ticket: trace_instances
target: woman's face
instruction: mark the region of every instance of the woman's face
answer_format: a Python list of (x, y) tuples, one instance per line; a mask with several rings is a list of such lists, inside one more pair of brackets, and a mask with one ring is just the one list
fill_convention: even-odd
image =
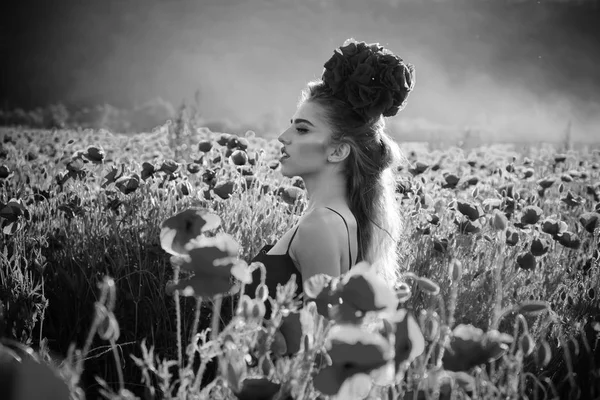
[(331, 131), (322, 114), (323, 111), (321, 106), (315, 103), (309, 102), (304, 102), (297, 110), (291, 121), (291, 126), (279, 135), (278, 139), (283, 145), (282, 152), (282, 156), (280, 160), (281, 166), (281, 173), (285, 176), (289, 177), (298, 176), (302, 177), (311, 175), (323, 170), (328, 165), (328, 152), (330, 149)]

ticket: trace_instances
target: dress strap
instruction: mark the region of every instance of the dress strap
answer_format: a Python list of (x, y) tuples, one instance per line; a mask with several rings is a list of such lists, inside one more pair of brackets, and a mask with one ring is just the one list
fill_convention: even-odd
[(287, 250), (285, 254), (287, 255), (288, 254), (293, 240), (298, 230), (299, 226), (298, 224), (298, 226), (294, 232), (288, 244), (288, 246)]
[(328, 207), (325, 207), (339, 215), (342, 219), (346, 227), (348, 235), (349, 256), (349, 270), (352, 266), (352, 256), (351, 252), (350, 235), (349, 229), (346, 221), (344, 217), (338, 212)]

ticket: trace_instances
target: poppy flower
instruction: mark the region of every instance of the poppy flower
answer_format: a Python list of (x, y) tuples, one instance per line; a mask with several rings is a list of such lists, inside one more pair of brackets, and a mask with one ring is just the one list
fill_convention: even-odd
[(168, 174), (173, 174), (179, 169), (180, 165), (180, 164), (172, 160), (165, 160), (157, 171), (162, 171)]
[(450, 173), (445, 173), (444, 172), (443, 177), (446, 183), (442, 184), (442, 188), (448, 188), (452, 189), (455, 188), (460, 180), (460, 178), (454, 174)]
[(121, 166), (121, 170), (120, 173), (118, 169), (116, 166), (112, 165), (109, 172), (104, 176), (105, 181), (102, 183), (101, 187), (104, 188), (108, 186), (109, 184), (113, 183), (124, 174), (124, 165)]
[(560, 177), (561, 181), (564, 182), (568, 183), (573, 181), (573, 177), (571, 175), (567, 174), (562, 174)]
[(195, 163), (188, 163), (186, 169), (187, 167), (187, 171), (191, 174), (195, 174), (198, 173), (201, 169), (201, 165), (198, 164), (194, 162)]
[(9, 235), (14, 234), (24, 226), (26, 221), (31, 221), (31, 216), (29, 210), (24, 205), (21, 199), (11, 198), (7, 204), (0, 203), (0, 221), (3, 233)]
[(141, 179), (145, 181), (146, 180), (150, 177), (157, 171), (155, 166), (153, 164), (146, 162), (142, 163)]
[(408, 169), (409, 172), (414, 176), (421, 174), (426, 171), (429, 167), (429, 165), (425, 163), (418, 161), (417, 161), (414, 166)]
[(458, 211), (467, 217), (472, 221), (479, 219), (483, 215), (483, 211), (481, 207), (477, 204), (472, 203), (468, 202), (457, 201), (457, 205)]
[(558, 220), (551, 218), (547, 218), (542, 222), (541, 227), (542, 231), (549, 234), (554, 236), (567, 230), (568, 228), (567, 224), (563, 221)]
[(4, 165), (0, 165), (0, 179), (7, 179), (14, 174), (11, 171), (8, 166)]
[(567, 155), (562, 153), (559, 153), (554, 156), (554, 160), (555, 164), (562, 163), (560, 162), (565, 162), (567, 158)]
[(528, 252), (520, 254), (517, 257), (517, 266), (525, 270), (531, 270), (535, 269), (536, 265), (536, 261), (535, 257), (532, 253)]
[(287, 203), (288, 204), (293, 205), (298, 201), (302, 199), (304, 195), (304, 190), (294, 186), (284, 187), (280, 194), (283, 201)]
[(210, 151), (212, 149), (213, 145), (211, 141), (207, 140), (203, 140), (199, 142), (198, 146), (198, 150), (201, 152), (206, 153)]
[(509, 345), (513, 340), (512, 336), (493, 330), (486, 332), (471, 325), (460, 324), (454, 328), (450, 341), (446, 346), (442, 360), (443, 368), (449, 371), (460, 371), (467, 372), (475, 366), (496, 360), (503, 356), (508, 351)]
[(300, 350), (303, 333), (302, 325), (300, 317), (301, 316), (300, 312), (293, 312), (282, 318), (280, 326), (279, 325), (278, 330), (285, 343), (285, 351), (282, 355), (291, 355), (296, 354)]
[(281, 384), (275, 383), (266, 378), (246, 378), (241, 383), (239, 391), (233, 393), (238, 400), (271, 400), (275, 398), (275, 395), (281, 390)]
[(234, 165), (242, 166), (243, 165), (247, 164), (248, 160), (248, 156), (245, 151), (241, 150), (235, 150), (230, 156), (230, 158)]
[(550, 246), (550, 242), (547, 239), (539, 237), (532, 240), (530, 248), (530, 252), (535, 256), (541, 256), (545, 254), (549, 251)]
[(340, 284), (339, 278), (332, 278), (331, 276), (324, 274), (316, 274), (306, 280), (303, 284), (304, 293), (307, 299), (314, 302), (317, 308), (317, 312), (321, 315), (327, 318), (331, 318), (330, 309), (335, 305), (339, 304), (340, 294), (337, 289), (339, 282)]
[(239, 149), (245, 151), (249, 146), (249, 140), (243, 137), (237, 137), (237, 146), (236, 144), (237, 149)]
[(542, 208), (535, 206), (528, 206), (522, 209), (521, 223), (528, 225), (533, 225), (537, 223), (540, 219), (543, 214)]
[(239, 247), (233, 237), (227, 234), (220, 233), (213, 237), (199, 236), (188, 243), (184, 248), (187, 253), (180, 268), (193, 273), (191, 277), (181, 280), (172, 288), (182, 290), (183, 296), (211, 297), (222, 294), (233, 294), (239, 289), (238, 285), (231, 280), (232, 276), (247, 284), (251, 282), (251, 276), (247, 274), (242, 261), (238, 259)]
[(178, 187), (179, 190), (182, 195), (186, 196), (191, 195), (189, 194), (193, 192), (193, 190), (192, 186), (188, 180), (185, 180), (181, 181)]
[(576, 195), (571, 191), (569, 190), (566, 195), (567, 196), (561, 197), (561, 201), (571, 207), (575, 207), (581, 205), (585, 203), (585, 199), (583, 197)]
[(292, 186), (297, 187), (304, 190), (305, 188), (305, 184), (302, 178), (297, 176), (293, 178), (292, 179)]
[(508, 228), (506, 231), (506, 239), (505, 241), (507, 245), (513, 246), (517, 244), (519, 240), (519, 236), (518, 231), (512, 228)]
[[(34, 355), (28, 350), (20, 351), (16, 351), (7, 346), (0, 344), (0, 391), (13, 400), (46, 399), (50, 400), (59, 399), (66, 399), (70, 398), (70, 391), (66, 382), (59, 374), (56, 369), (52, 367), (43, 361), (39, 361), (38, 357)], [(32, 385), (32, 379), (36, 381)]]
[(434, 250), (438, 252), (443, 253), (447, 251), (448, 243), (448, 239), (444, 238), (439, 239), (435, 238), (433, 240), (433, 246)]
[(313, 384), (314, 388), (326, 395), (334, 395), (338, 393), (346, 381), (359, 374), (367, 374), (384, 366), (393, 360), (394, 350), (388, 340), (378, 333), (369, 332), (357, 326), (351, 325), (334, 325), (329, 332), (326, 344), (327, 354), (331, 360), (331, 364), (318, 371), (314, 377)]
[(417, 321), (411, 312), (405, 309), (398, 309), (395, 313), (389, 320), (392, 325), (395, 337), (394, 346), (395, 350), (394, 357), (394, 365), (397, 370), (401, 364), (405, 362), (411, 363), (417, 357), (423, 353), (425, 349), (425, 339)]
[(136, 174), (126, 175), (121, 177), (115, 181), (115, 185), (121, 192), (125, 194), (129, 194), (135, 191), (139, 186), (140, 181), (140, 177)]
[(396, 309), (398, 301), (394, 291), (381, 276), (376, 273), (369, 263), (362, 261), (357, 264), (342, 278), (340, 286), (338, 290), (340, 298), (339, 304), (335, 308), (337, 319), (346, 322), (357, 322), (361, 320), (367, 312), (378, 311), (391, 311)]
[(239, 141), (240, 138), (236, 135), (230, 134), (226, 143), (226, 145), (228, 148), (229, 149), (235, 149), (238, 147)]
[(227, 199), (233, 194), (235, 186), (234, 182), (230, 181), (225, 181), (227, 182), (222, 182), (215, 185), (213, 189), (214, 193), (222, 199), (226, 200)]
[(599, 214), (595, 212), (589, 212), (582, 214), (579, 219), (579, 221), (585, 229), (588, 232), (593, 234), (595, 229), (598, 225), (599, 217), (600, 219), (600, 214)]
[(525, 179), (529, 178), (533, 176), (535, 172), (533, 168), (527, 168), (523, 170), (523, 178)]
[(457, 226), (458, 231), (461, 233), (466, 234), (470, 234), (479, 233), (481, 230), (480, 224), (477, 222), (470, 222), (472, 221), (468, 219), (464, 219), (462, 220), (457, 218), (453, 221)]
[(573, 249), (577, 249), (581, 246), (581, 242), (575, 233), (568, 231), (564, 231), (554, 236), (554, 239), (558, 241), (562, 246)]
[(86, 153), (84, 155), (88, 160), (96, 164), (99, 164), (103, 162), (105, 158), (106, 154), (102, 147), (100, 146), (90, 146), (86, 149)]
[(217, 215), (210, 213), (204, 209), (187, 209), (169, 218), (162, 222), (160, 236), (161, 246), (167, 253), (177, 256), (186, 255), (185, 245), (192, 240), (204, 232), (210, 231), (218, 228), (221, 224), (221, 219)]

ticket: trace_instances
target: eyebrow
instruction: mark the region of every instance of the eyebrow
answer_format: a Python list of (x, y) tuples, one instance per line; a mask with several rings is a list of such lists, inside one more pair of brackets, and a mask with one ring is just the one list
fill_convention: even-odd
[(301, 123), (305, 123), (309, 125), (314, 127), (314, 125), (309, 121), (305, 119), (298, 119), (294, 120), (290, 120), (290, 123), (297, 123), (295, 124)]

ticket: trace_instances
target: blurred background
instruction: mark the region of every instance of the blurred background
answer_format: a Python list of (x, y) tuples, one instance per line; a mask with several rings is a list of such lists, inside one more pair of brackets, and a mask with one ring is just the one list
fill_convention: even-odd
[[(300, 91), (310, 79), (320, 78), (325, 60), (348, 38), (379, 43), (416, 66), (416, 85), (405, 109), (387, 122), (392, 134), (401, 140), (443, 140), (470, 135), (482, 141), (560, 141), (567, 135), (579, 142), (600, 142), (600, 68), (600, 1), (518, 0), (142, 0), (62, 1), (22, 0), (2, 7), (0, 51), (5, 54), (0, 69), (0, 109), (25, 111), (58, 104), (83, 120), (102, 119), (107, 125), (107, 114), (131, 117), (126, 129), (149, 130), (158, 119), (172, 116), (184, 102), (195, 105), (207, 127), (232, 133), (253, 129), (263, 136), (274, 136), (285, 128), (294, 112)], [(145, 121), (139, 111), (161, 114), (156, 120)]]

